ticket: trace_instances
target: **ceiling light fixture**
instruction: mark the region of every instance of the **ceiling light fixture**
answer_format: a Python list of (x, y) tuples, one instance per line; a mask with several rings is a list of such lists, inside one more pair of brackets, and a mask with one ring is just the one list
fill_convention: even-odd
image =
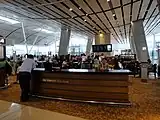
[(84, 21), (86, 22), (88, 20), (85, 19)]
[(88, 14), (85, 15), (88, 16)]
[(112, 13), (112, 16), (116, 16), (115, 12), (113, 15)]
[(81, 9), (81, 7), (78, 8)]
[(110, 2), (110, 0), (106, 0), (109, 2)]
[(70, 8), (69, 11), (72, 11), (74, 9)]
[(33, 30), (46, 33), (50, 34), (55, 32), (51, 31), (50, 31), (46, 29), (37, 28)]
[(2, 20), (8, 22), (12, 24), (16, 24), (20, 23), (20, 22), (12, 19), (1, 16), (0, 15), (0, 20)]

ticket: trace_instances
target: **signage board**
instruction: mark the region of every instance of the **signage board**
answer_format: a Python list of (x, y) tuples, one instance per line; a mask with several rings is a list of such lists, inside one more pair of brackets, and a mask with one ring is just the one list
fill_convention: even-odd
[(112, 44), (104, 44), (100, 45), (92, 45), (92, 51), (95, 52), (112, 52)]

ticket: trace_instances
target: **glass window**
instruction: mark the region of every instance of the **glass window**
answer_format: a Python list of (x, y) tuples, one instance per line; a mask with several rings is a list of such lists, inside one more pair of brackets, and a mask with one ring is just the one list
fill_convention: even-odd
[(72, 30), (71, 34), (69, 46), (69, 50), (68, 53), (74, 55), (79, 55), (86, 52), (86, 49), (88, 38), (86, 35), (78, 33), (76, 33), (73, 31)]

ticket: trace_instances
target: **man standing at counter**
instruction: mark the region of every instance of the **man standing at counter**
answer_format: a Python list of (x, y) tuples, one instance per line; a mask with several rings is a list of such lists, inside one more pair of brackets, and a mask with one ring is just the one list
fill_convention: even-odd
[(24, 102), (28, 100), (29, 98), (30, 81), (31, 79), (31, 71), (36, 67), (36, 63), (35, 63), (33, 55), (29, 55), (28, 54), (27, 59), (25, 59), (21, 66), (20, 70), (19, 71), (19, 80), (21, 91), (21, 101)]

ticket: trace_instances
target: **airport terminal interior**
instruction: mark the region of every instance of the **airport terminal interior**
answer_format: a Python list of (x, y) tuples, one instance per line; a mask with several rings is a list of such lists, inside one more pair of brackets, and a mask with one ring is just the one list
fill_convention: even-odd
[(160, 0), (0, 0), (0, 120), (160, 120), (160, 13)]

